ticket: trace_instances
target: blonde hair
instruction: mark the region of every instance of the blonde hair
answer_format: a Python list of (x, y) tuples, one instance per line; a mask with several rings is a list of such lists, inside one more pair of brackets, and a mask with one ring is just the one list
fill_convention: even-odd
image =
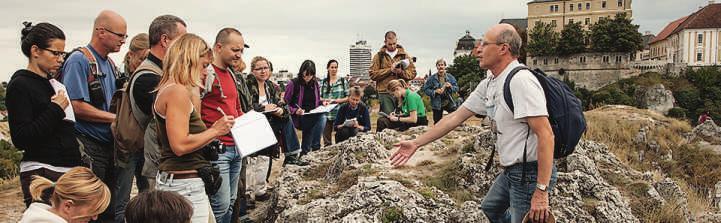
[(254, 71), (256, 67), (256, 63), (260, 61), (264, 61), (269, 64), (270, 67), (269, 61), (264, 57), (260, 56), (258, 56), (254, 57), (251, 61), (251, 72), (253, 69)]
[(55, 183), (46, 178), (39, 176), (34, 176), (29, 188), (33, 200), (40, 200), (44, 190), (52, 188), (54, 189), (53, 193), (50, 199), (51, 205), (60, 205), (63, 200), (69, 200), (73, 201), (75, 205), (89, 205), (91, 209), (89, 216), (77, 216), (74, 218), (80, 218), (98, 215), (104, 211), (109, 206), (111, 195), (109, 188), (89, 169), (85, 167), (75, 167), (62, 175)]
[(205, 56), (211, 52), (211, 50), (206, 42), (200, 37), (192, 33), (188, 33), (181, 36), (170, 46), (163, 60), (163, 75), (157, 87), (159, 87), (172, 80), (176, 83), (188, 87), (197, 87), (201, 85), (200, 77), (201, 73), (204, 68), (200, 61), (201, 57)]
[(437, 60), (435, 64), (436, 65), (437, 65), (442, 62), (444, 65), (447, 65), (447, 62), (442, 58), (441, 58)]
[(396, 90), (396, 88), (401, 87), (405, 89), (407, 89), (408, 85), (407, 84), (404, 80), (400, 79), (390, 81), (387, 85), (387, 89), (392, 92)]
[(129, 50), (125, 55), (123, 63), (126, 70), (129, 70), (130, 58), (130, 52), (137, 52), (143, 50), (149, 49), (150, 48), (149, 43), (149, 38), (148, 34), (144, 33), (140, 33), (132, 38), (129, 45)]

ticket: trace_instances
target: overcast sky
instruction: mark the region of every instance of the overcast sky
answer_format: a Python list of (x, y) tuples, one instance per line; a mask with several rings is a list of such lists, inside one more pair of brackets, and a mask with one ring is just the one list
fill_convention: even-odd
[[(350, 1), (310, 0), (288, 1), (267, 0), (259, 1), (193, 1), (183, 0), (173, 1), (125, 0), (121, 1), (93, 0), (53, 1), (25, 0), (3, 0), (0, 16), (0, 81), (7, 81), (15, 70), (26, 67), (28, 61), (20, 51), (20, 32), (23, 21), (40, 22), (49, 22), (60, 27), (66, 34), (66, 51), (89, 42), (94, 17), (103, 9), (111, 9), (124, 16), (128, 24), (128, 33), (131, 37), (139, 33), (148, 31), (149, 24), (157, 15), (168, 14), (178, 15), (188, 23), (188, 31), (204, 37), (211, 44), (218, 29), (230, 26), (240, 30), (251, 47), (245, 51), (244, 59), (248, 61), (256, 55), (265, 56), (274, 63), (276, 69), (287, 69), (296, 74), (302, 60), (310, 59), (316, 62), (319, 76), (325, 77), (325, 64), (330, 59), (340, 60), (340, 74), (345, 75), (349, 70), (349, 46), (359, 39), (366, 39), (376, 53), (382, 45), (384, 31), (394, 30), (398, 33), (399, 41), (412, 56), (418, 57), (417, 68), (419, 75), (426, 75), (430, 68), (435, 73), (434, 61), (442, 57), (452, 63), (452, 54), (457, 40), (469, 30), (476, 39), (491, 26), (503, 18), (524, 18), (527, 14), (526, 0), (491, 1), (487, 0), (419, 1), (384, 1), (378, 0)], [(708, 4), (708, 0), (636, 0), (632, 3), (634, 23), (639, 24), (641, 32), (648, 31), (657, 34), (668, 22), (691, 13), (701, 6)], [(110, 54), (119, 65), (127, 47), (127, 43), (119, 53)]]

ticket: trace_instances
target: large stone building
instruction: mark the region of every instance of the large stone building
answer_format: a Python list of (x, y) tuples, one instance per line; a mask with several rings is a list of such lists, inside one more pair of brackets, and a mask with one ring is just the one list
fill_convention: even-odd
[(466, 31), (466, 34), (457, 41), (456, 47), (454, 51), (453, 56), (456, 57), (463, 55), (467, 55), (471, 53), (475, 45), (475, 43), (476, 39), (470, 35), (470, 31)]
[(541, 22), (555, 25), (556, 32), (560, 32), (566, 24), (573, 22), (581, 22), (582, 26), (587, 29), (590, 25), (595, 23), (601, 19), (608, 18), (613, 18), (620, 13), (625, 13), (630, 18), (632, 15), (631, 4), (632, 0), (534, 0), (528, 3), (528, 30), (532, 30), (537, 22)]
[(352, 45), (351, 45), (349, 50), (350, 56), (350, 76), (366, 77), (369, 76), (369, 69), (371, 65), (372, 55), (371, 48), (365, 40), (361, 40)]
[(668, 24), (657, 36), (650, 44), (651, 51), (650, 56), (651, 60), (657, 60), (665, 63), (674, 64), (684, 64), (690, 66), (713, 66), (721, 64), (721, 4), (710, 0), (708, 5), (689, 15), (678, 19)]

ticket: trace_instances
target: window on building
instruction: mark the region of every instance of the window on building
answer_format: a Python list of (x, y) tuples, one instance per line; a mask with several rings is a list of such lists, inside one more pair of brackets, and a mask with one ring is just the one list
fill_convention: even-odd
[(551, 24), (552, 26), (556, 26), (557, 25), (556, 20), (551, 20)]
[(591, 9), (591, 3), (586, 3), (586, 9), (589, 10)]
[(554, 6), (556, 12), (560, 11), (559, 10), (559, 6), (557, 5)]
[(602, 1), (602, 8), (606, 8), (606, 1)]
[(577, 7), (578, 5), (578, 10), (581, 11), (582, 9), (582, 3), (578, 3)]
[(703, 44), (703, 34), (698, 34), (697, 41), (698, 44)]
[(573, 11), (574, 9), (574, 4), (569, 4), (569, 11)]
[(620, 56), (616, 56), (615, 61), (616, 63), (620, 63), (622, 61), (622, 57)]
[(559, 63), (559, 59), (558, 58), (554, 58), (554, 64), (558, 64)]
[(554, 12), (554, 7), (552, 4), (550, 7), (550, 12)]
[(535, 58), (533, 61), (533, 65), (537, 65), (537, 61)]
[(605, 63), (609, 63), (609, 56), (603, 56), (602, 58), (602, 62)]
[(579, 56), (579, 62), (582, 63), (586, 63), (586, 57), (585, 56), (581, 56), (580, 58)]
[(618, 7), (623, 7), (623, 0), (618, 0)]
[(543, 59), (543, 64), (546, 65), (548, 64), (548, 59)]
[(696, 61), (698, 62), (702, 62), (703, 60), (703, 51), (698, 51), (696, 57)]
[(569, 19), (569, 22), (567, 23), (571, 24), (575, 22), (574, 21), (573, 19)]

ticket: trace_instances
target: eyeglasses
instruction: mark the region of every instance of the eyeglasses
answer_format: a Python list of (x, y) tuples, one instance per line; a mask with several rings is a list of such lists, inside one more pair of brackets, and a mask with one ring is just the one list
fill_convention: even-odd
[(123, 39), (127, 39), (128, 37), (128, 35), (127, 34), (119, 33), (114, 32), (108, 29), (108, 28), (101, 27), (96, 29), (101, 29), (117, 36)]
[(495, 42), (486, 42), (484, 41), (480, 43), (481, 47), (485, 47), (489, 45), (500, 45), (505, 44), (507, 43)]
[(45, 48), (41, 48), (39, 49), (45, 50), (51, 53), (55, 56), (57, 57), (61, 57), (64, 58), (67, 54), (67, 52), (63, 51), (58, 51)]
[(271, 69), (268, 67), (259, 67), (252, 70), (256, 71), (269, 70)]

